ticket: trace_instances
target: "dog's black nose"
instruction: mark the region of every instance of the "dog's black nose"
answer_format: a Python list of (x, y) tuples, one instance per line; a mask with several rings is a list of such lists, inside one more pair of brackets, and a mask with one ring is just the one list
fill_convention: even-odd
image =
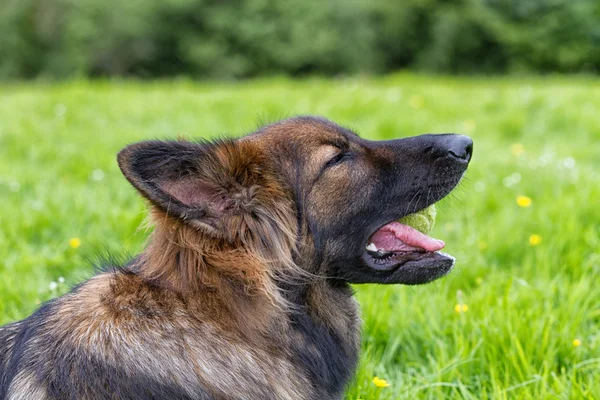
[(469, 137), (462, 135), (450, 135), (448, 142), (448, 155), (455, 158), (469, 162), (471, 158), (473, 150), (473, 141)]

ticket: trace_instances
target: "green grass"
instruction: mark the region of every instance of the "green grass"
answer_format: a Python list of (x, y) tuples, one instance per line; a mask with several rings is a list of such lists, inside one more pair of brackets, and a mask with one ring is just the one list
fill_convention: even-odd
[[(129, 142), (150, 138), (238, 135), (253, 130), (259, 123), (297, 114), (320, 114), (352, 128), (368, 138), (381, 139), (430, 132), (464, 132), (475, 140), (474, 158), (466, 179), (453, 196), (439, 204), (437, 225), (432, 235), (447, 241), (447, 251), (458, 257), (455, 270), (447, 278), (422, 287), (364, 285), (356, 288), (365, 321), (360, 369), (348, 391), (347, 399), (574, 399), (600, 398), (600, 159), (600, 81), (588, 78), (449, 79), (401, 74), (378, 79), (301, 80), (274, 79), (240, 83), (196, 83), (184, 81), (152, 83), (120, 82), (3, 85), (0, 91), (0, 324), (28, 316), (40, 303), (58, 295), (93, 273), (90, 262), (99, 253), (136, 254), (147, 236), (144, 204), (118, 171), (114, 154)], [(515, 202), (520, 194), (532, 198), (531, 207), (521, 208)], [(372, 382), (374, 375), (387, 380), (391, 386), (379, 390)], [(542, 243), (531, 247), (528, 242), (531, 234), (541, 235)], [(74, 237), (82, 239), (80, 248), (71, 248), (68, 241)], [(466, 304), (469, 311), (456, 313), (455, 304)], [(525, 151), (517, 154), (520, 143)]]

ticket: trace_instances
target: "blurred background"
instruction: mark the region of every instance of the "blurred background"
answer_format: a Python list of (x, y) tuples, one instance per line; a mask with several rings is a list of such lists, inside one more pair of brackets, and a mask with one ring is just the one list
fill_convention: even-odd
[(364, 318), (360, 367), (346, 394), (346, 400), (459, 399), (600, 400), (600, 77), (600, 0), (591, 0), (59, 0), (0, 0), (0, 325), (24, 318), (43, 303), (93, 275), (100, 255), (131, 257), (143, 250), (149, 234), (147, 206), (118, 170), (115, 154), (129, 143), (150, 139), (240, 136), (264, 123), (299, 114), (323, 115), (369, 139), (380, 140), (433, 132), (461, 132), (474, 138), (474, 157), (464, 180), (451, 196), (439, 203), (437, 223), (431, 236), (445, 240), (447, 251), (458, 259), (454, 271), (445, 278), (422, 287), (355, 285)]
[(184, 75), (200, 78), (241, 78), (278, 74), (297, 76), (306, 74), (343, 75), (359, 73), (376, 74), (405, 69), (443, 73), (597, 73), (600, 69), (600, 2), (596, 0), (329, 0), (127, 0), (1, 0), (0, 17), (0, 79), (29, 78), (63, 78), (77, 76), (133, 76), (145, 78)]

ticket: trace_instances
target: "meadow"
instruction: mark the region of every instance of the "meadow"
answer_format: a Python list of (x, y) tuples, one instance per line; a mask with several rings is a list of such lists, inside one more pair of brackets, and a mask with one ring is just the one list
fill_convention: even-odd
[(127, 143), (152, 138), (237, 136), (254, 130), (259, 124), (298, 114), (323, 115), (372, 139), (395, 138), (429, 132), (460, 132), (471, 136), (475, 141), (473, 163), (458, 190), (438, 205), (438, 218), (432, 236), (447, 241), (446, 250), (458, 259), (454, 271), (447, 277), (426, 286), (355, 286), (364, 321), (362, 355), (359, 370), (347, 393), (346, 399), (600, 399), (600, 80), (586, 77), (510, 78), (450, 78), (399, 74), (380, 78), (355, 78), (291, 80), (276, 78), (234, 83), (195, 82), (188, 80), (152, 82), (118, 81), (0, 84), (0, 325), (23, 318), (45, 301), (68, 291), (71, 286), (94, 274), (93, 264), (100, 254), (134, 255), (141, 250), (151, 228), (146, 225), (147, 206), (119, 172), (114, 155)]

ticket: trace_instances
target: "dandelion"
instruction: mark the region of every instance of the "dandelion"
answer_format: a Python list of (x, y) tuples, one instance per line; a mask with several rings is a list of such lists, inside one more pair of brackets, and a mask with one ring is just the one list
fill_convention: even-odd
[(55, 291), (56, 290), (58, 286), (57, 282), (51, 281), (53, 282), (50, 282), (49, 286), (49, 290), (51, 291)]
[(511, 152), (514, 156), (518, 156), (524, 153), (525, 151), (524, 145), (520, 143), (516, 143), (511, 146)]
[(409, 103), (412, 108), (417, 109), (422, 108), (424, 104), (424, 99), (422, 96), (418, 95), (413, 95), (415, 96), (411, 96), (409, 100)]
[(532, 199), (527, 196), (521, 195), (516, 198), (516, 202), (518, 206), (523, 208), (530, 207), (532, 203)]
[(379, 377), (375, 376), (372, 381), (377, 387), (382, 388), (389, 387), (390, 385), (386, 380), (378, 378)]
[(486, 186), (484, 182), (480, 181), (479, 181), (474, 184), (474, 190), (477, 192), (482, 192), (485, 190)]
[(56, 280), (60, 283), (64, 283), (65, 282), (65, 278), (61, 276), (62, 277), (60, 277)]
[(529, 238), (529, 245), (531, 246), (535, 246), (539, 245), (542, 241), (542, 237), (540, 235), (536, 234), (532, 234)]
[(563, 166), (568, 169), (571, 169), (575, 167), (576, 163), (574, 158), (572, 157), (567, 157), (563, 162)]
[(81, 246), (81, 241), (79, 238), (75, 237), (69, 240), (69, 246), (74, 249), (75, 249)]
[(92, 171), (92, 179), (95, 181), (99, 181), (103, 180), (105, 175), (103, 171), (100, 169), (94, 169), (96, 170)]
[(509, 187), (513, 186), (517, 184), (521, 181), (521, 174), (518, 172), (516, 172), (512, 174), (504, 178), (503, 178), (502, 182), (505, 187)]
[(468, 311), (468, 305), (464, 304), (456, 304), (454, 308), (455, 312), (459, 313), (463, 313)]
[(581, 344), (581, 340), (576, 338), (577, 339), (574, 339), (572, 343), (574, 347), (579, 347)]

